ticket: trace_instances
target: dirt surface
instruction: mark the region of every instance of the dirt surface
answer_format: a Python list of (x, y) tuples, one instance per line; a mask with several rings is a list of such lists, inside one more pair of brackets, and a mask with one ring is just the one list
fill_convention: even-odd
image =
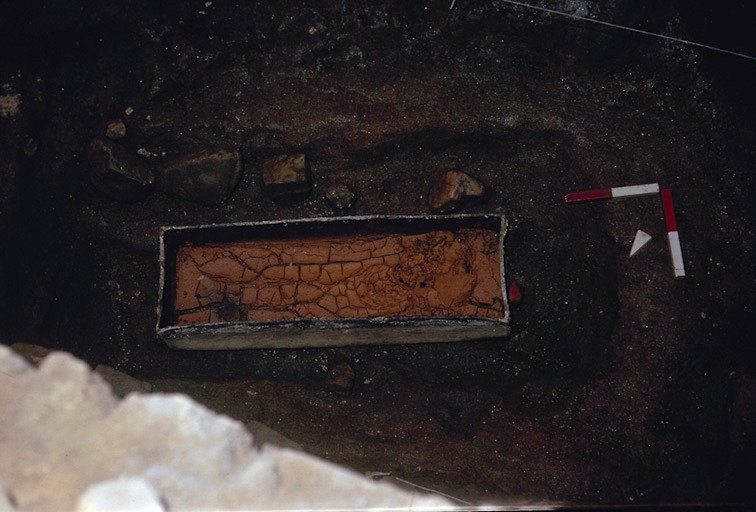
[[(44, 10), (30, 3), (3, 2), (0, 23), (0, 233), (5, 248), (0, 256), (0, 335), (6, 344), (22, 341), (67, 350), (95, 365), (103, 363), (154, 383), (158, 390), (184, 392), (233, 417), (267, 423), (317, 455), (364, 471), (384, 471), (469, 501), (518, 499), (589, 504), (754, 502), (754, 385), (756, 358), (750, 328), (756, 296), (754, 260), (754, 109), (744, 93), (756, 74), (750, 61), (627, 32), (517, 8), (505, 2), (396, 2), (326, 2), (317, 7), (288, 2), (162, 4), (46, 2)], [(513, 313), (509, 339), (461, 343), (326, 349), (207, 352), (173, 351), (155, 338), (159, 227), (336, 215), (323, 197), (330, 186), (346, 183), (358, 196), (348, 214), (426, 214), (431, 183), (450, 168), (469, 172), (490, 187), (490, 200), (465, 207), (467, 213), (503, 213), (511, 223), (506, 245), (508, 278), (520, 284), (524, 301)], [(242, 156), (244, 172), (233, 194), (223, 203), (208, 207), (171, 192), (172, 181), (129, 202), (113, 201), (92, 185), (87, 149), (113, 119), (122, 119), (127, 134), (114, 142), (147, 169), (211, 148), (236, 148)], [(658, 2), (642, 8), (629, 1), (557, 1), (538, 4), (684, 38), (705, 38), (725, 15), (706, 11), (701, 2)], [(673, 279), (659, 196), (565, 206), (566, 192), (655, 182), (673, 191), (687, 277)], [(308, 198), (292, 205), (276, 205), (259, 187), (262, 163), (280, 154), (308, 154), (314, 187)], [(327, 371), (346, 361), (355, 370), (355, 385), (347, 395), (325, 390)], [(723, 44), (738, 44), (735, 35), (753, 19), (728, 15)], [(654, 237), (642, 254), (627, 258), (638, 228)]]
[(297, 240), (255, 241), (208, 246), (186, 246), (178, 250), (176, 269), (175, 311), (177, 325), (241, 321), (278, 321), (302, 318), (429, 317), (449, 316), (495, 318), (503, 316), (504, 306), (501, 281), (499, 241), (495, 230), (466, 229), (457, 231), (435, 231), (413, 235), (342, 237)]

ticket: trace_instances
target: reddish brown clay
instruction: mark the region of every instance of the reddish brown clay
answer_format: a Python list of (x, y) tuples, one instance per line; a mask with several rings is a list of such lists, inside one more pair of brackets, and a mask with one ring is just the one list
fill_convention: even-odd
[(301, 318), (334, 319), (384, 317), (471, 317), (502, 318), (504, 309), (500, 278), (500, 251), (496, 232), (484, 229), (462, 229), (457, 231), (440, 230), (417, 234), (354, 236), (324, 239), (264, 240), (206, 246), (185, 246), (178, 251), (175, 308), (177, 325), (240, 321), (282, 321)]

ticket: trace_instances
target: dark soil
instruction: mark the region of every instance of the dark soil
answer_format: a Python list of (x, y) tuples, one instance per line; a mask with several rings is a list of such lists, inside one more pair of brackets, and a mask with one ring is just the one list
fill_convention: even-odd
[[(383, 471), (470, 501), (594, 503), (754, 503), (756, 492), (748, 478), (756, 452), (753, 383), (756, 373), (756, 354), (749, 329), (756, 297), (753, 109), (734, 81), (754, 82), (753, 61), (514, 7), (504, 2), (414, 2), (324, 2), (322, 7), (305, 7), (299, 2), (118, 3), (0, 2), (0, 96), (20, 95), (18, 111), (0, 117), (0, 341), (34, 343), (71, 352), (92, 364), (106, 364), (154, 383), (159, 391), (181, 391), (234, 418), (264, 422), (301, 444), (308, 452), (362, 471)], [(477, 342), (330, 349), (188, 352), (170, 350), (155, 337), (159, 227), (336, 215), (323, 196), (330, 185), (347, 184), (358, 198), (347, 214), (428, 214), (427, 195), (438, 174), (454, 168), (471, 173), (492, 188), (488, 202), (464, 208), (466, 213), (502, 213), (511, 223), (505, 250), (508, 276), (524, 290), (508, 339)], [(244, 175), (232, 196), (221, 205), (207, 206), (179, 199), (168, 190), (127, 203), (108, 199), (90, 183), (87, 147), (113, 117), (123, 119), (127, 132), (117, 143), (151, 163), (210, 147), (237, 147), (243, 155)], [(584, 7), (591, 16), (687, 38), (714, 34), (693, 9), (672, 1), (638, 10), (631, 1), (548, 3)], [(673, 279), (659, 196), (565, 206), (567, 191), (657, 182), (673, 190), (687, 277)], [(260, 188), (260, 165), (270, 157), (287, 153), (307, 153), (315, 187), (308, 199), (286, 206), (273, 203)], [(355, 387), (347, 394), (326, 390), (326, 372), (346, 360), (356, 372)], [(654, 236), (648, 248), (629, 260), (629, 247), (638, 228)]]

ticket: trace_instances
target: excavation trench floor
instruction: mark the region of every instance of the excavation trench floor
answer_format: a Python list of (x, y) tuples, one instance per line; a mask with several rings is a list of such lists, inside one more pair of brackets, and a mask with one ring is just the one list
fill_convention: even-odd
[[(752, 502), (756, 422), (756, 355), (750, 334), (756, 294), (754, 259), (753, 109), (740, 86), (753, 83), (753, 70), (740, 60), (634, 34), (525, 11), (502, 2), (418, 2), (324, 2), (319, 7), (286, 1), (181, 3), (177, 6), (54, 2), (44, 11), (23, 3), (9, 4), (0, 20), (0, 238), (0, 338), (5, 343), (26, 342), (69, 351), (93, 365), (106, 364), (153, 383), (157, 391), (186, 393), (213, 409), (243, 421), (260, 421), (300, 444), (306, 451), (364, 472), (379, 471), (474, 502), (488, 500), (593, 504)], [(442, 171), (465, 170), (490, 187), (489, 200), (462, 206), (459, 213), (501, 214), (510, 222), (505, 246), (507, 277), (524, 292), (508, 338), (465, 342), (285, 350), (185, 351), (168, 349), (156, 336), (160, 227), (345, 215), (426, 215), (430, 190)], [(567, 192), (657, 182), (673, 191), (687, 276), (676, 281), (672, 274), (659, 196), (564, 205)], [(690, 12), (663, 2), (639, 9), (633, 1), (562, 2), (617, 23), (687, 36), (700, 34)], [(280, 154), (308, 154), (314, 186), (308, 198), (288, 205), (274, 203), (259, 186), (262, 164)], [(165, 170), (197, 153), (245, 170), (227, 200), (208, 205), (224, 188), (205, 189), (197, 202), (197, 184)], [(88, 156), (93, 138), (105, 138), (122, 120), (126, 136), (109, 143), (134, 178), (148, 168), (162, 178), (135, 191), (115, 179), (105, 188)], [(422, 271), (409, 252), (406, 265), (427, 306), (454, 310), (454, 298), (431, 296), (445, 268)], [(346, 288), (334, 301), (301, 297), (318, 315), (355, 313)], [(325, 198), (333, 185), (348, 185), (358, 198), (347, 211), (335, 211)], [(403, 307), (402, 296), (367, 290), (358, 300), (382, 308)], [(336, 392), (327, 377), (346, 364), (354, 374), (354, 387)], [(638, 228), (652, 235), (652, 241), (633, 259), (627, 256)], [(187, 311), (214, 292), (187, 288)], [(291, 313), (283, 287), (269, 302)], [(252, 309), (237, 307), (208, 313), (234, 318)], [(225, 288), (236, 297), (264, 292)], [(391, 272), (384, 256), (383, 264), (360, 269)], [(226, 270), (204, 269), (221, 281)]]

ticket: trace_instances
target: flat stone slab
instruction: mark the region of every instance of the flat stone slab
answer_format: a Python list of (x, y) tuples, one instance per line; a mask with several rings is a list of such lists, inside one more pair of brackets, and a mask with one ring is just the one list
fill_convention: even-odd
[(169, 345), (179, 348), (232, 348), (318, 346), (375, 343), (403, 343), (471, 339), (507, 335), (509, 315), (504, 284), (503, 241), (507, 222), (500, 216), (457, 216), (436, 217), (351, 217), (164, 229), (162, 233), (162, 296), (158, 332)]
[(261, 173), (263, 190), (275, 201), (284, 204), (295, 202), (305, 198), (312, 192), (312, 179), (309, 160), (305, 154), (297, 154), (295, 155), (282, 155), (267, 161), (263, 165)]

